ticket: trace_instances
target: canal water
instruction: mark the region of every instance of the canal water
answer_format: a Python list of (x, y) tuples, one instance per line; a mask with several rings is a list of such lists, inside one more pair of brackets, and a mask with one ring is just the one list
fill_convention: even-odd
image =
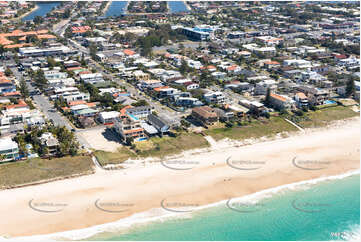
[(38, 4), (37, 2), (38, 9), (34, 11), (28, 15), (21, 19), (24, 21), (31, 20), (32, 20), (37, 16), (45, 17), (48, 12), (53, 11), (51, 10), (61, 4), (59, 3), (61, 2), (39, 2)]
[[(127, 1), (112, 1), (112, 2), (107, 11), (105, 14), (105, 17), (118, 16), (122, 15), (125, 11), (126, 5), (127, 7)], [(169, 6), (171, 14), (172, 13), (187, 12), (189, 11), (183, 1), (168, 1)]]

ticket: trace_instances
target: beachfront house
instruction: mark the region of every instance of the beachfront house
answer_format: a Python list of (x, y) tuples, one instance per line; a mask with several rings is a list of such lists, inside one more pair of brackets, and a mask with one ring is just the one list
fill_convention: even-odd
[(217, 114), (214, 109), (208, 106), (199, 106), (201, 107), (196, 107), (192, 109), (192, 113), (191, 114), (192, 118), (193, 118), (203, 124), (212, 124), (218, 121), (218, 117)]
[(116, 120), (114, 123), (114, 127), (113, 125), (115, 131), (119, 136), (122, 142), (128, 142), (128, 140), (133, 139), (134, 141), (138, 141), (146, 139), (144, 132), (144, 130), (141, 125), (141, 123), (139, 119), (133, 116), (128, 114), (125, 118)]
[(0, 162), (4, 162), (18, 159), (19, 157), (19, 149), (18, 144), (9, 137), (2, 137), (4, 138), (0, 138)]

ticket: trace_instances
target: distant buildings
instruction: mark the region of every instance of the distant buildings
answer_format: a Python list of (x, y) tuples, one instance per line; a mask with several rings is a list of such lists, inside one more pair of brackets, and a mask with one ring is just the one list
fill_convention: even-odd
[(191, 28), (187, 27), (183, 27), (182, 30), (183, 34), (187, 36), (188, 38), (201, 41), (205, 41), (210, 39), (213, 31), (213, 29), (209, 27), (197, 27)]

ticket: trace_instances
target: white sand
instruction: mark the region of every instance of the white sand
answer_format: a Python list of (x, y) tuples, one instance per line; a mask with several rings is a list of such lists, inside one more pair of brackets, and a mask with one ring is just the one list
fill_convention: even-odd
[[(180, 168), (193, 168), (188, 170), (174, 170), (167, 168), (160, 163), (146, 162), (144, 167), (141, 161), (129, 162), (127, 170), (100, 172), (92, 175), (34, 186), (8, 190), (0, 191), (0, 213), (2, 218), (0, 222), (0, 236), (21, 236), (52, 233), (83, 228), (115, 221), (135, 213), (146, 211), (152, 208), (159, 208), (163, 199), (174, 202), (194, 203), (202, 205), (249, 194), (269, 188), (315, 178), (340, 174), (353, 170), (359, 169), (360, 125), (358, 118), (352, 121), (340, 123), (332, 128), (310, 131), (289, 138), (271, 141), (240, 147), (226, 147), (222, 145), (208, 153), (193, 154), (189, 152), (182, 158), (186, 163), (194, 160), (195, 164), (176, 164), (164, 163), (170, 166)], [(304, 170), (293, 165), (292, 160), (296, 155), (298, 161), (305, 160), (328, 162), (321, 170)], [(33, 203), (40, 202), (63, 203), (67, 206), (34, 206), (40, 209), (60, 209), (59, 212), (47, 213), (36, 211), (29, 207), (29, 202), (33, 198)], [(106, 202), (118, 203), (117, 207), (104, 205), (109, 210), (126, 210), (118, 213), (103, 212), (94, 205), (96, 200)], [(257, 170), (241, 170), (232, 168), (226, 164), (227, 157), (232, 157), (231, 162), (243, 160), (253, 162), (253, 164), (231, 163), (241, 168), (253, 168), (257, 166)], [(312, 169), (321, 164), (313, 164)]]

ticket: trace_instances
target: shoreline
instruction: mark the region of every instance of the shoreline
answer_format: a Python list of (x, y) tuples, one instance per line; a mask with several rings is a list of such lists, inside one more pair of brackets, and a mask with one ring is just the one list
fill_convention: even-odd
[[(227, 204), (228, 199), (208, 204), (198, 207), (191, 212), (187, 214), (167, 213), (156, 216), (152, 215), (154, 210), (159, 208), (155, 208), (141, 213), (133, 214), (132, 216), (120, 219), (120, 220), (104, 224), (97, 225), (83, 229), (60, 232), (51, 234), (27, 236), (23, 237), (16, 237), (17, 240), (31, 240), (48, 239), (48, 240), (61, 238), (67, 240), (85, 240), (98, 235), (103, 232), (105, 233), (114, 231), (126, 230), (136, 225), (142, 224), (142, 225), (162, 220), (163, 221), (169, 219), (186, 217), (194, 212), (209, 208), (216, 207)], [(342, 174), (318, 178), (287, 184), (272, 188), (263, 190), (240, 197), (232, 198), (232, 201), (247, 202), (257, 202), (269, 197), (268, 195), (272, 194), (273, 195), (286, 190), (294, 190), (304, 187), (302, 186), (315, 185), (327, 181), (344, 179), (356, 175), (360, 175), (360, 170), (353, 170)]]
[[(182, 158), (189, 161), (195, 160), (200, 162), (193, 169), (181, 171), (167, 169), (158, 162), (147, 163), (139, 162), (134, 166), (124, 170), (110, 171), (100, 171), (89, 176), (63, 180), (35, 186), (0, 191), (0, 198), (3, 202), (0, 212), (10, 219), (0, 222), (0, 236), (12, 237), (53, 234), (58, 232), (79, 230), (116, 222), (122, 219), (134, 217), (135, 214), (143, 213), (160, 207), (160, 201), (165, 198), (177, 201), (195, 201), (203, 207), (233, 197), (242, 197), (265, 190), (300, 182), (334, 176), (359, 169), (359, 160), (360, 124), (358, 118), (338, 123), (337, 127), (331, 127), (312, 130), (304, 134), (297, 134), (287, 138), (238, 147), (232, 147), (196, 154), (184, 154)], [(94, 201), (100, 198), (106, 201), (132, 201), (136, 206), (123, 213), (104, 213), (94, 207)], [(32, 199), (39, 201), (64, 202), (70, 205), (60, 213), (48, 214), (36, 212), (30, 209), (27, 203)], [(267, 160), (262, 168), (252, 171), (242, 171), (229, 167), (225, 162), (225, 154), (236, 158), (241, 157), (245, 160)], [(291, 161), (295, 154), (302, 159), (311, 159), (321, 161), (331, 161), (325, 169), (312, 171), (300, 169), (294, 166)], [(15, 220), (18, 216), (22, 216), (22, 221)], [(30, 221), (37, 221), (36, 225)], [(209, 160), (210, 156), (214, 161)]]
[(10, 19), (13, 21), (21, 20), (19, 21), (23, 20), (21, 19), (27, 16), (40, 8), (39, 7), (36, 3), (34, 8), (33, 8), (29, 11), (20, 16), (19, 16), (16, 18)]
[(106, 16), (105, 15), (110, 6), (112, 2), (113, 1), (108, 1), (105, 7), (102, 11), (102, 16)]
[(184, 4), (189, 11), (190, 11), (193, 9), (189, 6), (191, 5), (188, 5), (187, 1), (184, 1), (183, 0)]

